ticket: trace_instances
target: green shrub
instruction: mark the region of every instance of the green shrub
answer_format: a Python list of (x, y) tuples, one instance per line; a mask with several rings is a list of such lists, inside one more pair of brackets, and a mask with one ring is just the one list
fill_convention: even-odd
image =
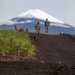
[(31, 42), (29, 36), (30, 35), (26, 32), (19, 32), (15, 30), (0, 30), (0, 54), (4, 53), (7, 54), (16, 55), (20, 56), (18, 55), (22, 55), (25, 56), (23, 55), (27, 56), (30, 55), (31, 56), (35, 55), (35, 47)]

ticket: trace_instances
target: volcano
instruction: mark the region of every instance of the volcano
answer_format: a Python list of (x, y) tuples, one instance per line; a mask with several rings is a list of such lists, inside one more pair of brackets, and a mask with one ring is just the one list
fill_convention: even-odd
[(15, 25), (19, 28), (22, 28), (27, 29), (31, 32), (35, 32), (35, 26), (37, 22), (40, 22), (41, 28), (41, 33), (45, 33), (44, 32), (45, 27), (44, 29), (44, 23), (47, 18), (48, 18), (49, 22), (50, 20), (49, 33), (54, 34), (59, 34), (60, 32), (64, 32), (68, 34), (75, 34), (74, 31), (75, 33), (75, 27), (71, 26), (72, 25), (67, 24), (60, 20), (54, 17), (39, 9), (31, 9), (27, 11), (22, 13), (19, 15), (15, 17), (1, 23), (0, 24), (0, 29), (14, 29), (14, 25)]

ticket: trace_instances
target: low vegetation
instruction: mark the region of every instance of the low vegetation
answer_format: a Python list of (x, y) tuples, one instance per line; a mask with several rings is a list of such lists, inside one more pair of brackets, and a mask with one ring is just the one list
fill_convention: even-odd
[(14, 30), (0, 30), (0, 55), (10, 55), (23, 56), (31, 56), (35, 55), (35, 46), (31, 43), (28, 33), (24, 31), (22, 32), (21, 32)]

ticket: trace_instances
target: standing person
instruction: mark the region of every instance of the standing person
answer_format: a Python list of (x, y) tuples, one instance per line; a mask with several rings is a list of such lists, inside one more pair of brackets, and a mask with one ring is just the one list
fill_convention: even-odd
[(46, 19), (45, 24), (45, 33), (48, 33), (48, 28), (50, 24), (51, 23), (47, 20), (49, 19)]
[(39, 39), (40, 29), (41, 27), (39, 22), (37, 22), (36, 26), (35, 24), (35, 29), (37, 34), (36, 39)]
[(15, 30), (17, 30), (17, 26), (15, 24), (14, 26)]

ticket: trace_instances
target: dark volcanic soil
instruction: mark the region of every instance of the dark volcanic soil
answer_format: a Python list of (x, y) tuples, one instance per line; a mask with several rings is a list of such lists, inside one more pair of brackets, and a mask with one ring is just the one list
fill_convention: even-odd
[(72, 36), (67, 34), (61, 35), (55, 35), (41, 34), (39, 39), (36, 39), (36, 34), (34, 33), (30, 33), (30, 37), (33, 44), (35, 44), (37, 49), (36, 48), (36, 53), (35, 57), (29, 59), (25, 59), (20, 61), (9, 62), (1, 61), (0, 64), (0, 75), (75, 75), (75, 37)]
[(74, 62), (75, 58), (75, 38), (72, 36), (67, 34), (61, 35), (49, 35), (41, 34), (39, 39), (36, 40), (35, 36), (36, 38), (35, 34), (30, 34), (31, 39), (32, 39), (34, 44), (35, 44), (37, 48), (36, 53), (37, 51), (36, 58), (37, 56), (38, 60), (41, 60), (45, 62), (51, 62), (52, 61), (58, 63), (60, 61), (63, 63), (69, 64)]

